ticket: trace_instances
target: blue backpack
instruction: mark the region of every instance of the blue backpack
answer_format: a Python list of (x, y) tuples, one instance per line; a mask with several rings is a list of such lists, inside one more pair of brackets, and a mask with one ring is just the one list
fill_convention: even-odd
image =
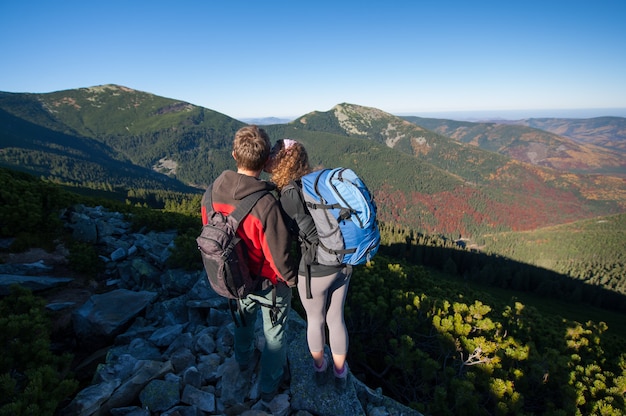
[(377, 209), (372, 196), (364, 182), (350, 168), (337, 168), (315, 171), (301, 178), (303, 199), (314, 221), (319, 239), (314, 256), (314, 261), (320, 264), (331, 265), (358, 265), (366, 263), (377, 253), (380, 243), (380, 235), (376, 218)]

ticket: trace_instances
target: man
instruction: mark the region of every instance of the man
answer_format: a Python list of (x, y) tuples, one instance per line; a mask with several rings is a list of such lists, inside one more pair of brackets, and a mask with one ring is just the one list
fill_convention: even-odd
[[(297, 272), (290, 254), (291, 240), (279, 203), (273, 195), (268, 193), (259, 200), (248, 216), (241, 222), (237, 232), (248, 249), (248, 264), (250, 272), (260, 277), (262, 284), (257, 291), (238, 301), (240, 313), (235, 332), (235, 357), (241, 369), (246, 369), (251, 363), (254, 350), (254, 329), (258, 309), (262, 311), (265, 346), (261, 354), (260, 386), (261, 400), (268, 404), (276, 394), (283, 378), (286, 365), (286, 326), (291, 304), (291, 288), (296, 286)], [(259, 178), (268, 159), (270, 151), (270, 141), (266, 131), (256, 126), (246, 126), (237, 131), (234, 138), (232, 155), (236, 162), (237, 172), (226, 170), (213, 183), (213, 209), (229, 215), (244, 197), (256, 191), (263, 190), (271, 191), (275, 189), (274, 185)], [(202, 206), (202, 219), (204, 226), (208, 222), (207, 207)], [(276, 308), (272, 308), (275, 302)]]

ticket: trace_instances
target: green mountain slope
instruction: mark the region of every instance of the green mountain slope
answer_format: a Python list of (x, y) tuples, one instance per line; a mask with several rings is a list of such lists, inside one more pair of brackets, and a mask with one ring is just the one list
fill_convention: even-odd
[(233, 133), (245, 124), (222, 114), (183, 102), (115, 85), (98, 86), (43, 94), (0, 94), (0, 108), (26, 121), (49, 128), (54, 131), (96, 141), (106, 145), (133, 164), (149, 169), (159, 164), (173, 166), (168, 172), (174, 171), (177, 179), (188, 184), (207, 184), (223, 170), (232, 167), (230, 155)]
[[(329, 166), (341, 165), (355, 169), (365, 178), (377, 200), (381, 220), (429, 233), (470, 236), (509, 230), (524, 230), (621, 212), (626, 208), (626, 182), (606, 176), (575, 175), (520, 162), (508, 157), (431, 131), (379, 110), (343, 103), (330, 111), (310, 113), (290, 123), (266, 126), (272, 138), (291, 137), (301, 140), (306, 144), (314, 164)], [(49, 179), (92, 187), (165, 188), (177, 190), (190, 185), (201, 189), (225, 169), (234, 169), (234, 164), (230, 155), (233, 133), (245, 124), (225, 115), (187, 103), (115, 85), (107, 85), (45, 94), (22, 94), (0, 93), (0, 110), (4, 111), (4, 127), (0, 132), (3, 164), (33, 172)]]
[(376, 189), (386, 188), (407, 193), (413, 192), (436, 193), (463, 185), (463, 180), (436, 166), (416, 160), (409, 155), (398, 152), (380, 143), (374, 143), (370, 140), (321, 132), (301, 130), (296, 126), (289, 124), (288, 125), (268, 126), (264, 129), (275, 139), (291, 137), (303, 143), (307, 150), (311, 164), (315, 167), (328, 167), (343, 166), (355, 169), (366, 181), (369, 187)]
[(87, 138), (64, 133), (31, 123), (0, 110), (0, 123), (3, 127), (1, 137), (0, 165), (32, 173), (50, 180), (76, 186), (83, 186), (99, 189), (113, 190), (117, 188), (126, 188), (130, 185), (137, 188), (191, 192), (193, 189), (177, 180), (131, 163), (118, 152), (103, 143)]
[(326, 112), (315, 112), (302, 116), (289, 124), (303, 130), (312, 130), (340, 134), (345, 136), (366, 138), (411, 155), (420, 161), (429, 163), (458, 176), (469, 182), (480, 184), (487, 183), (492, 172), (506, 164), (509, 158), (471, 146), (466, 146), (453, 139), (418, 126), (400, 118), (376, 109), (350, 104), (343, 103)]

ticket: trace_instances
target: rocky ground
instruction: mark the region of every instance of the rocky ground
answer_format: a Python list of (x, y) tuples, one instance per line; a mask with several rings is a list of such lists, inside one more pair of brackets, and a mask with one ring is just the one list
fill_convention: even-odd
[(0, 273), (6, 274), (15, 272), (21, 274), (29, 270), (29, 274), (49, 276), (55, 278), (71, 278), (71, 282), (37, 292), (37, 295), (44, 299), (46, 305), (71, 305), (57, 310), (49, 310), (52, 321), (52, 337), (53, 347), (58, 350), (72, 352), (75, 356), (72, 369), (83, 385), (89, 383), (97, 364), (104, 361), (105, 350), (95, 355), (91, 352), (82, 352), (76, 349), (72, 324), (72, 314), (76, 308), (83, 304), (93, 295), (107, 290), (105, 283), (72, 271), (68, 266), (68, 252), (63, 245), (58, 245), (54, 251), (47, 251), (41, 248), (32, 248), (24, 252), (18, 253), (0, 252)]
[[(18, 254), (0, 250), (0, 290), (6, 291), (8, 282), (19, 281), (44, 298), (53, 319), (53, 349), (74, 354), (73, 371), (81, 386), (80, 391), (60, 411), (61, 416), (124, 415), (241, 415), (252, 416), (277, 415), (308, 416), (363, 415), (372, 416), (401, 415), (419, 416), (419, 413), (384, 396), (380, 390), (370, 389), (352, 375), (347, 389), (337, 391), (331, 374), (328, 382), (319, 387), (313, 379), (310, 354), (306, 345), (306, 323), (295, 311), (290, 315), (288, 329), (289, 382), (283, 386), (269, 408), (259, 407), (258, 366), (245, 374), (239, 370), (232, 353), (233, 325), (226, 302), (209, 288), (204, 271), (190, 272), (169, 269), (165, 266), (176, 232), (152, 233), (134, 233), (120, 214), (107, 212), (100, 208), (77, 207), (65, 216), (76, 239), (97, 246), (104, 264), (101, 271), (90, 278), (76, 273), (68, 268), (68, 252), (61, 244), (53, 251), (34, 249)], [(257, 326), (257, 348), (261, 350), (264, 343), (262, 332)]]

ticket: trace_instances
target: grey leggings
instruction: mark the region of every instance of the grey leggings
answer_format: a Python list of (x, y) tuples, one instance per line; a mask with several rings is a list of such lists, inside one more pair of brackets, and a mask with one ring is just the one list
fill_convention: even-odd
[(311, 277), (311, 289), (312, 299), (306, 299), (306, 276), (298, 276), (298, 290), (301, 302), (306, 311), (307, 319), (307, 340), (310, 351), (315, 352), (323, 351), (326, 340), (326, 332), (325, 328), (327, 324), (331, 351), (335, 354), (347, 354), (348, 348), (348, 335), (344, 319), (344, 305), (351, 275), (346, 267), (337, 273), (320, 277)]

